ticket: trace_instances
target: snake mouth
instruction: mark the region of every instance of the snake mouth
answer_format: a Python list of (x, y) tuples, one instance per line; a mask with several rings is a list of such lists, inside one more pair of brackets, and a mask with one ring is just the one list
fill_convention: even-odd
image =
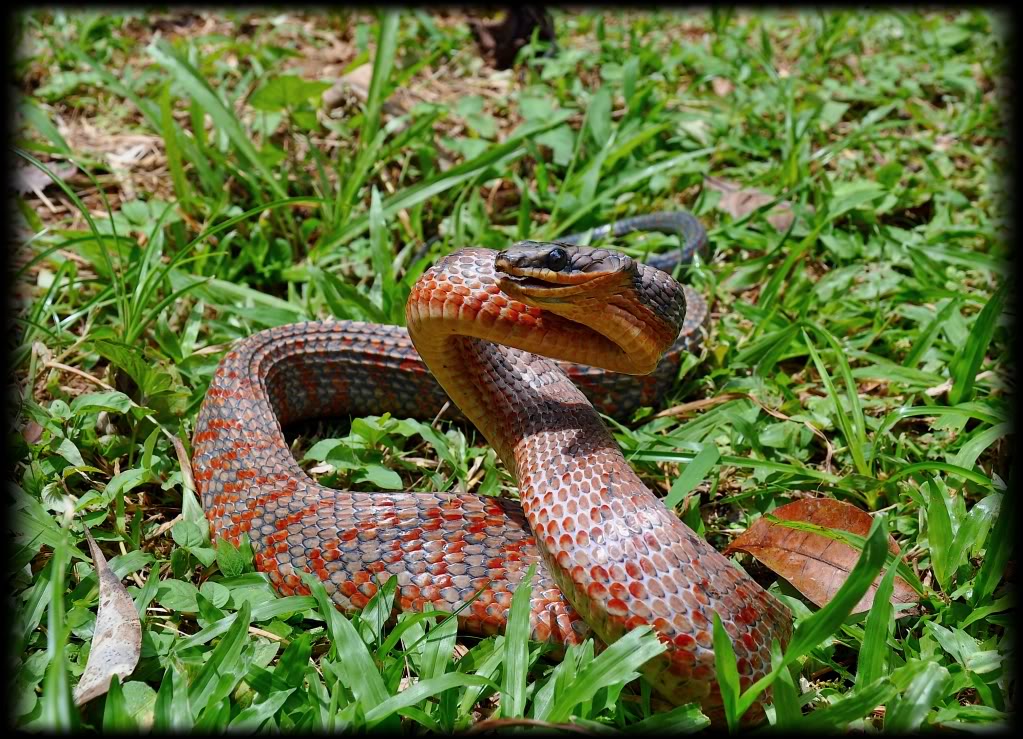
[(506, 274), (501, 276), (503, 280), (515, 285), (520, 288), (547, 289), (552, 288), (552, 283), (542, 278), (536, 277), (529, 275), (514, 275)]
[(547, 304), (564, 302), (602, 295), (607, 296), (618, 293), (631, 279), (619, 272), (593, 273), (559, 273), (541, 269), (519, 269), (500, 274), (498, 278), (499, 286), (510, 296), (540, 306)]

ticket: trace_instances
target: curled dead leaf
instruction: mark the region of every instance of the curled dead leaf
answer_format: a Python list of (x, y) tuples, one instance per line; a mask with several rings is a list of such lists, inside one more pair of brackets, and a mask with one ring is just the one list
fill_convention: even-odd
[[(828, 603), (845, 581), (860, 555), (860, 551), (850, 544), (816, 532), (796, 529), (762, 517), (724, 551), (725, 555), (738, 551), (746, 552), (784, 578), (815, 604), (822, 607)], [(807, 523), (821, 528), (843, 530), (865, 538), (869, 534), (872, 522), (870, 514), (852, 505), (829, 498), (802, 499), (778, 508), (770, 514), (776, 519)], [(895, 576), (892, 600), (894, 604), (916, 603), (919, 599), (915, 590), (901, 577)], [(853, 611), (857, 613), (869, 610), (881, 578), (880, 574)], [(899, 549), (893, 538), (889, 537), (889, 552), (898, 555)], [(897, 615), (907, 615), (907, 611), (900, 611)]]
[[(739, 184), (709, 176), (705, 178), (706, 188), (722, 193), (717, 207), (736, 218), (742, 218), (768, 203), (775, 200), (776, 196), (751, 188), (742, 188)], [(768, 222), (779, 231), (788, 230), (796, 216), (789, 201), (782, 201), (773, 207), (767, 217)], [(812, 208), (806, 206), (808, 212), (813, 212)]]
[(132, 674), (139, 660), (141, 651), (141, 624), (133, 600), (117, 577), (110, 568), (87, 527), (85, 532), (98, 577), (100, 601), (91, 649), (84, 673), (74, 691), (74, 703), (79, 706), (107, 692), (113, 675), (117, 675), (122, 681)]

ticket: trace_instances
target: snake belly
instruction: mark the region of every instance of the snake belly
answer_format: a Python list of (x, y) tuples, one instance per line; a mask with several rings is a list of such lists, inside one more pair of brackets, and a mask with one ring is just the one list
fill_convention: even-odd
[[(634, 473), (594, 408), (618, 416), (654, 399), (672, 379), (685, 352), (697, 348), (707, 317), (706, 303), (686, 287), (687, 313), (677, 342), (649, 377), (630, 377), (548, 359), (482, 339), (447, 340), (443, 352), (455, 351), (456, 368), (434, 346), (431, 367), (449, 382), (463, 382), (476, 400), (462, 408), (490, 441), (518, 481), (521, 501), (468, 494), (350, 492), (322, 487), (306, 475), (289, 451), (281, 428), (302, 419), (343, 414), (431, 417), (448, 399), (404, 328), (346, 321), (309, 322), (266, 330), (241, 341), (220, 362), (200, 411), (194, 436), (193, 473), (215, 539), (252, 542), (256, 566), (282, 595), (309, 593), (299, 573), (317, 576), (338, 608), (348, 612), (361, 610), (390, 576), (397, 577), (396, 609), (459, 611), (459, 627), (468, 634), (491, 635), (503, 630), (515, 588), (532, 564), (531, 639), (565, 645), (593, 636), (609, 644), (634, 627), (649, 624), (668, 649), (643, 669), (656, 691), (676, 705), (696, 700), (712, 718), (720, 717), (721, 699), (715, 676), (711, 623), (716, 612), (732, 640), (743, 689), (770, 671), (770, 640), (788, 641), (791, 620), (784, 607), (674, 516)], [(442, 260), (419, 280), (409, 300), (409, 317), (464, 312), (509, 314), (523, 330), (536, 329), (537, 316), (494, 291), (493, 252), (464, 250)]]

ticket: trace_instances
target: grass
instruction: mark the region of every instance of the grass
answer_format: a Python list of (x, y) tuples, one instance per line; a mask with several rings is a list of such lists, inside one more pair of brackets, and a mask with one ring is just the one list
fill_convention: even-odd
[[(714, 302), (714, 329), (703, 362), (689, 364), (663, 402), (612, 428), (645, 481), (719, 550), (761, 516), (798, 497), (828, 495), (878, 513), (859, 563), (833, 602), (819, 610), (748, 557), (735, 558), (792, 607), (796, 636), (763, 683), (741, 693), (726, 639), (715, 639), (730, 725), (768, 682), (776, 696), (768, 719), (780, 728), (832, 731), (1000, 728), (1013, 713), (1011, 594), (1003, 575), (1012, 555), (1008, 406), (1009, 396), (1003, 20), (984, 12), (556, 12), (560, 52), (497, 75), (479, 59), (462, 15), (337, 13), (169, 15), (48, 10), (19, 14), (17, 166), (80, 171), (42, 191), (16, 195), (18, 253), (12, 265), (19, 298), (12, 361), (17, 391), (10, 582), (14, 606), (13, 718), (20, 728), (321, 730), (398, 729), (573, 723), (584, 729), (694, 730), (706, 723), (693, 707), (658, 714), (636, 670), (657, 641), (638, 633), (598, 656), (589, 642), (554, 661), (526, 639), (519, 591), (506, 636), (461, 641), (444, 613), (417, 615), (384, 629), (394, 589), (384, 588), (360, 617), (338, 615), (313, 581), (313, 596), (276, 597), (245, 551), (211, 544), (186, 463), (195, 416), (215, 366), (230, 342), (269, 326), (324, 316), (397, 323), (414, 279), (439, 255), (468, 244), (499, 247), (517, 238), (549, 238), (626, 215), (687, 206), (708, 224), (715, 256), (682, 274)], [(296, 457), (309, 467), (329, 461), (324, 483), (361, 489), (452, 490), (515, 494), (508, 474), (470, 427), (383, 417), (315, 427), (295, 440)], [(79, 712), (69, 694), (86, 665), (98, 606), (97, 580), (83, 543), (87, 525), (128, 588), (143, 622), (143, 652), (134, 674)], [(885, 557), (889, 531), (923, 589), (920, 614), (898, 617), (884, 597), (866, 614), (848, 615), (879, 572), (890, 592), (895, 567)], [(741, 215), (727, 212), (709, 175), (788, 201), (795, 217), (788, 229), (770, 225), (771, 204)], [(366, 101), (326, 114), (319, 98), (334, 78), (366, 63), (373, 71)], [(677, 246), (671, 237), (650, 236), (617, 245), (635, 255)]]

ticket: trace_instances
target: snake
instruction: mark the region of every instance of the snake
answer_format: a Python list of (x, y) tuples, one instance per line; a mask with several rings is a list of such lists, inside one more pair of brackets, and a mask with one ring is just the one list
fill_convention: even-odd
[[(396, 578), (394, 612), (454, 612), (461, 632), (482, 637), (503, 633), (515, 590), (531, 569), (529, 638), (563, 650), (592, 637), (597, 645), (610, 645), (634, 629), (646, 626), (665, 647), (640, 670), (668, 705), (698, 704), (713, 723), (720, 723), (724, 708), (715, 665), (713, 630), (716, 615), (732, 643), (739, 683), (743, 691), (770, 671), (772, 642), (785, 646), (791, 635), (791, 615), (785, 605), (683, 523), (636, 475), (600, 414), (621, 418), (658, 399), (673, 382), (683, 355), (699, 349), (710, 311), (699, 292), (676, 281), (664, 270), (615, 250), (578, 242), (647, 228), (684, 234), (682, 249), (659, 263), (669, 267), (706, 250), (706, 233), (691, 214), (652, 214), (550, 242), (520, 241), (502, 250), (467, 247), (454, 251), (424, 270), (409, 292), (404, 327), (336, 319), (277, 326), (242, 339), (221, 358), (202, 402), (193, 434), (192, 473), (214, 539), (251, 542), (255, 566), (281, 595), (310, 594), (305, 576), (319, 580), (335, 606), (346, 614), (361, 611), (391, 577)], [(362, 492), (323, 487), (306, 474), (287, 445), (283, 429), (299, 421), (324, 417), (383, 415), (431, 418), (450, 404), (480, 431), (517, 482), (519, 498), (461, 492)], [(762, 719), (766, 690), (745, 719)]]

